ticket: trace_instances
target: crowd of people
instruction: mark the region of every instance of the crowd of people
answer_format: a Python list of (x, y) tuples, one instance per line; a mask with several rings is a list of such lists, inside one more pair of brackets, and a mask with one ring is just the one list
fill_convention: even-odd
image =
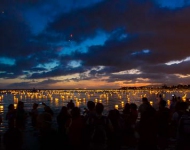
[[(108, 115), (107, 116), (103, 115), (104, 107), (103, 103), (96, 103), (92, 101), (88, 101), (85, 110), (81, 114), (81, 109), (74, 104), (72, 100), (66, 105), (62, 107), (58, 115), (55, 115), (51, 107), (42, 102), (45, 111), (39, 113), (38, 108), (38, 104), (34, 103), (31, 110), (28, 114), (24, 108), (24, 102), (19, 101), (16, 110), (13, 104), (8, 105), (8, 111), (6, 115), (6, 119), (8, 122), (8, 128), (5, 133), (1, 136), (2, 142), (6, 150), (23, 150), (23, 135), (25, 132), (26, 124), (28, 116), (30, 119), (31, 125), (35, 132), (40, 146), (40, 150), (52, 149), (56, 150), (60, 149), (73, 150), (81, 149), (86, 150), (120, 150), (123, 146), (128, 147), (132, 147), (138, 150), (163, 150), (168, 149), (171, 139), (175, 142), (175, 149), (185, 150), (190, 148), (189, 144), (190, 138), (190, 116), (188, 108), (189, 104), (188, 100), (182, 101), (180, 97), (172, 96), (170, 107), (166, 107), (166, 101), (160, 96), (158, 100), (158, 109), (154, 108), (146, 97), (142, 97), (142, 103), (139, 107), (134, 103), (126, 103), (124, 108), (121, 112), (116, 109), (109, 110)], [(57, 127), (52, 127), (53, 118), (56, 118)], [(0, 117), (0, 123), (3, 121)]]

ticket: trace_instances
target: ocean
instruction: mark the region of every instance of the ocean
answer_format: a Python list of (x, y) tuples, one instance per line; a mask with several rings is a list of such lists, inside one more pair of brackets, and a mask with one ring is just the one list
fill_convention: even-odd
[[(107, 115), (109, 110), (117, 108), (120, 111), (122, 111), (124, 107), (125, 103), (135, 103), (138, 107), (141, 103), (142, 97), (147, 97), (151, 103), (153, 107), (157, 108), (158, 95), (160, 95), (167, 101), (167, 105), (169, 108), (171, 98), (173, 94), (178, 97), (180, 97), (184, 100), (190, 97), (190, 90), (183, 89), (181, 90), (174, 89), (174, 90), (153, 89), (137, 90), (95, 90), (37, 90), (37, 92), (32, 92), (28, 90), (10, 90), (2, 91), (0, 95), (0, 112), (3, 118), (3, 122), (0, 127), (0, 131), (4, 132), (7, 127), (7, 121), (5, 118), (8, 108), (8, 104), (14, 104), (15, 108), (16, 108), (18, 101), (23, 101), (25, 110), (29, 113), (32, 108), (33, 103), (38, 103), (39, 105), (38, 109), (41, 113), (43, 110), (43, 105), (40, 104), (43, 102), (47, 105), (51, 107), (55, 114), (56, 117), (62, 106), (66, 106), (71, 99), (76, 104), (74, 105), (81, 109), (81, 115), (83, 112), (84, 108), (86, 108), (86, 105), (89, 100), (94, 101), (95, 103), (99, 102), (103, 103), (104, 107), (104, 114)], [(55, 122), (55, 117), (54, 120)]]

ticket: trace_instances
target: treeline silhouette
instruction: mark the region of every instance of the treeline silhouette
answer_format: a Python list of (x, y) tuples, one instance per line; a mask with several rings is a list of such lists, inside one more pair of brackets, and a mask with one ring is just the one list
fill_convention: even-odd
[(137, 90), (152, 89), (172, 89), (170, 90), (175, 89), (190, 89), (190, 85), (183, 85), (181, 84), (169, 86), (165, 84), (161, 86), (153, 86), (155, 85), (149, 86), (145, 86), (135, 87), (137, 86), (129, 87), (122, 87), (118, 89), (120, 90)]

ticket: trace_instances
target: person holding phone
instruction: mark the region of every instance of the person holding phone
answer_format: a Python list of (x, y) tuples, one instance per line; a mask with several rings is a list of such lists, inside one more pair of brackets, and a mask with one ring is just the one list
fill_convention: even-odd
[(53, 118), (54, 114), (54, 113), (50, 106), (49, 106), (43, 102), (42, 101), (42, 105), (44, 106), (44, 112), (45, 112), (49, 113)]

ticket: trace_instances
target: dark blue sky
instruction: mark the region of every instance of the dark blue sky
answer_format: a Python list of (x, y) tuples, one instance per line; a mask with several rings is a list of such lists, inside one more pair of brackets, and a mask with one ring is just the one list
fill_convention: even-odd
[(190, 0), (63, 0), (0, 0), (0, 66), (0, 88), (48, 88), (118, 88), (124, 86), (161, 85), (165, 84), (169, 85), (184, 84), (190, 84), (190, 71), (189, 67), (190, 63), (190, 18)]

